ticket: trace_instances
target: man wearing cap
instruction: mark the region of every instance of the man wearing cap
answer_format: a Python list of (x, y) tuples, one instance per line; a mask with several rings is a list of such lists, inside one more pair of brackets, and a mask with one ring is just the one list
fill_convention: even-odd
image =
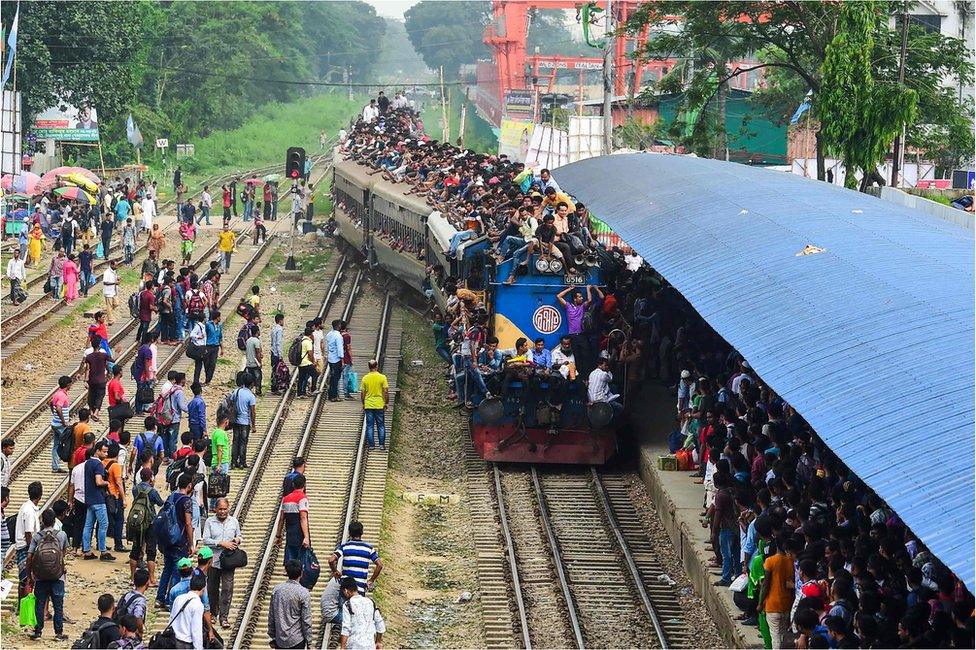
[[(193, 561), (188, 557), (183, 557), (178, 561), (177, 566), (180, 576), (180, 581), (169, 590), (169, 601), (171, 613), (178, 597), (191, 591), (191, 582), (195, 576), (202, 575), (206, 581), (206, 578), (213, 560), (213, 552), (209, 546), (202, 546), (197, 554), (197, 567), (193, 569)], [(205, 588), (200, 595), (203, 606), (203, 615), (205, 632), (209, 640), (215, 639), (208, 593)]]
[(752, 379), (750, 375), (751, 367), (747, 361), (744, 358), (740, 363), (740, 370), (735, 374), (731, 380), (730, 387), (733, 393), (741, 397), (742, 383), (744, 381), (751, 383)]

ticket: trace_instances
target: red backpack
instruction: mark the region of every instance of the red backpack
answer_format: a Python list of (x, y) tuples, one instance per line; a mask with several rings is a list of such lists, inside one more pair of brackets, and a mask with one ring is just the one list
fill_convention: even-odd
[(187, 314), (190, 319), (197, 319), (204, 316), (206, 305), (206, 301), (203, 293), (199, 290), (190, 290), (186, 297), (187, 310)]

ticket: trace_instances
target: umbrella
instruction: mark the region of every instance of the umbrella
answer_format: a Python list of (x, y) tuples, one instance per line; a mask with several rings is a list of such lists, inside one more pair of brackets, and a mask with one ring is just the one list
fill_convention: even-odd
[(9, 175), (4, 175), (0, 181), (0, 186), (4, 189), (27, 194), (31, 194), (40, 180), (40, 176), (31, 172), (25, 171), (15, 176)]
[(16, 202), (29, 201), (30, 197), (28, 194), (17, 192), (5, 194), (4, 199), (10, 202)]
[(98, 187), (95, 182), (92, 181), (82, 174), (77, 172), (74, 172), (66, 175), (60, 176), (60, 178), (74, 185), (82, 188), (90, 194), (97, 193)]
[(256, 178), (250, 178), (245, 181), (246, 186), (247, 185), (256, 185), (261, 184), (265, 181), (264, 180)]
[(62, 187), (54, 190), (54, 194), (70, 200), (82, 201), (86, 201), (92, 206), (95, 202), (94, 198), (80, 188), (76, 187)]
[(283, 177), (280, 173), (272, 173), (264, 176), (263, 180), (269, 182), (279, 182)]
[(96, 183), (100, 182), (100, 178), (92, 172), (81, 167), (69, 166), (62, 166), (51, 170), (44, 174), (35, 187), (35, 193), (38, 193), (51, 190), (58, 186), (59, 182), (58, 177), (75, 173), (80, 174), (89, 180)]

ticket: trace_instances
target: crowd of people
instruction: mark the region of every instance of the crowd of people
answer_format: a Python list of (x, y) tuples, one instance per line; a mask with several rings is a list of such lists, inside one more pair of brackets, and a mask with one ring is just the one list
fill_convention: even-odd
[[(588, 401), (612, 403), (614, 410), (645, 381), (677, 386), (677, 426), (672, 438), (672, 450), (692, 457), (705, 490), (701, 523), (710, 530), (716, 586), (732, 588), (744, 623), (760, 627), (766, 647), (973, 647), (973, 598), (961, 581), (920, 542), (889, 507), (843, 464), (795, 410), (753, 371), (746, 360), (717, 336), (672, 287), (633, 251), (623, 245), (600, 254), (603, 289), (569, 287), (557, 297), (570, 328), (557, 347), (547, 351), (543, 341), (518, 340), (513, 350), (498, 350), (498, 339), (489, 336), (478, 294), (487, 277), (445, 278), (443, 268), (431, 267), (431, 289), (449, 293), (451, 312), (433, 324), (437, 352), (451, 365), (451, 398), (468, 407), (505, 389), (513, 365), (524, 379), (526, 367), (552, 385), (566, 386), (585, 377)], [(391, 182), (409, 185), (405, 193), (422, 196), (457, 228), (448, 253), (454, 255), (463, 241), (488, 236), (496, 266), (513, 259), (512, 272), (498, 281), (514, 283), (534, 252), (571, 270), (596, 247), (586, 207), (558, 186), (547, 170), (529, 170), (500, 156), (479, 154), (429, 139), (408, 107), (378, 112), (370, 104), (347, 138), (342, 151)], [(551, 390), (549, 402), (558, 405), (560, 390)], [(411, 252), (415, 242), (396, 242)], [(380, 224), (380, 236), (393, 238)]]

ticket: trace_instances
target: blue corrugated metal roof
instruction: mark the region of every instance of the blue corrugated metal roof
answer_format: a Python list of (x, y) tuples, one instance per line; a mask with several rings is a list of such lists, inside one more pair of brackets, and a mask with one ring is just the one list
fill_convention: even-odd
[[(707, 159), (649, 154), (629, 154), (590, 159), (559, 168), (553, 175), (674, 285), (717, 332), (745, 356), (761, 377), (799, 411), (836, 454), (891, 506), (930, 549), (974, 591), (974, 355), (974, 232), (871, 196), (789, 174)], [(824, 251), (797, 256), (809, 245)]]

